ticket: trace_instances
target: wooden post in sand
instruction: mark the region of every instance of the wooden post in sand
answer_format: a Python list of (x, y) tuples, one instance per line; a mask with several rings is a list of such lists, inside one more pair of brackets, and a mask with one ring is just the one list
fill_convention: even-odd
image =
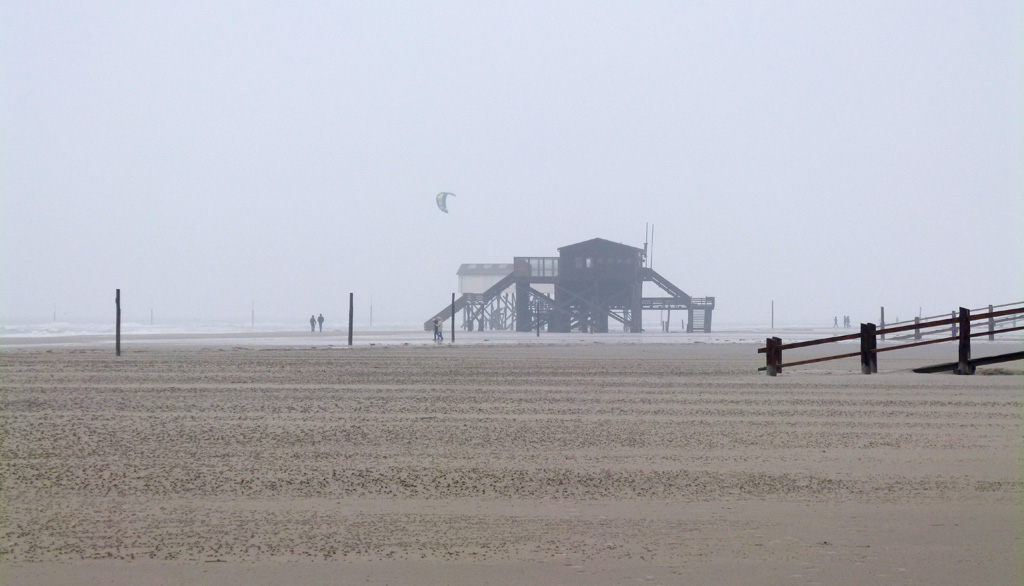
[(970, 310), (961, 306), (959, 309), (959, 338), (958, 361), (957, 368), (953, 371), (957, 374), (965, 375), (974, 374), (974, 369), (970, 363), (971, 350), (970, 349), (970, 331), (971, 327), (970, 320)]
[[(880, 329), (884, 330), (885, 328), (884, 306), (881, 307), (880, 324)], [(881, 339), (885, 341), (885, 335), (883, 332), (881, 335)]]
[(877, 354), (873, 351), (877, 348), (876, 335), (876, 325), (869, 323), (862, 323), (860, 345), (862, 373), (867, 374), (877, 373)]
[(349, 302), (348, 325), (348, 345), (352, 347), (353, 341), (353, 327), (354, 305), (354, 294), (350, 291)]
[(115, 299), (116, 309), (116, 328), (115, 345), (116, 357), (121, 355), (120, 345), (121, 339), (121, 317), (120, 294), (120, 289), (116, 289), (116, 295)]
[(766, 339), (766, 369), (768, 376), (775, 376), (782, 371), (782, 352), (781, 348), (782, 344), (781, 338), (777, 337), (771, 337)]
[(782, 347), (783, 343), (780, 337), (774, 337), (775, 347), (775, 354), (776, 372), (782, 372), (783, 366)]
[(995, 321), (991, 314), (992, 314), (994, 309), (991, 303), (988, 307), (989, 316), (988, 321), (989, 333), (988, 338), (990, 341), (994, 341), (995, 331)]
[(453, 291), (452, 295), (451, 308), (451, 338), (450, 343), (454, 344), (455, 338), (455, 294)]

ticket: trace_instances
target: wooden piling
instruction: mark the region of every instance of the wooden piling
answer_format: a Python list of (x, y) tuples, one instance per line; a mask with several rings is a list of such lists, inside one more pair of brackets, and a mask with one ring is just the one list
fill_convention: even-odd
[[(884, 307), (885, 306), (881, 307), (880, 324), (880, 329), (884, 331), (885, 327)], [(881, 333), (881, 339), (885, 341), (885, 333)]]
[(535, 318), (536, 320), (536, 333), (537, 337), (540, 337), (541, 327), (541, 305), (538, 299)]
[(988, 321), (989, 333), (988, 338), (990, 341), (994, 341), (995, 331), (995, 322), (994, 317), (990, 314), (992, 314), (994, 310), (993, 305), (990, 304), (988, 307), (988, 311), (990, 315)]
[(868, 374), (877, 373), (877, 354), (873, 351), (877, 348), (876, 335), (876, 325), (869, 323), (861, 323), (860, 353), (862, 370), (862, 374)]
[(116, 309), (116, 324), (115, 347), (116, 356), (121, 356), (121, 316), (120, 293), (119, 287), (116, 291), (115, 301)]
[(959, 309), (959, 340), (958, 363), (957, 367), (954, 372), (962, 375), (969, 375), (974, 373), (974, 367), (970, 363), (971, 352), (970, 345), (970, 310), (961, 306)]
[(922, 340), (922, 334), (919, 326), (920, 322), (920, 316), (914, 318), (915, 327), (914, 332), (914, 340)]
[(455, 338), (455, 311), (456, 313), (455, 304), (456, 296), (454, 292), (452, 293), (451, 310), (451, 338), (450, 343), (454, 344)]
[(956, 311), (951, 311), (951, 320), (953, 320), (951, 323), (951, 337), (958, 337), (958, 328), (957, 315)]
[(351, 346), (353, 345), (353, 329), (354, 307), (354, 293), (350, 292), (349, 299), (348, 327), (348, 345)]
[(766, 339), (766, 369), (769, 376), (775, 376), (782, 371), (782, 349), (781, 351), (782, 341), (780, 337), (771, 337)]

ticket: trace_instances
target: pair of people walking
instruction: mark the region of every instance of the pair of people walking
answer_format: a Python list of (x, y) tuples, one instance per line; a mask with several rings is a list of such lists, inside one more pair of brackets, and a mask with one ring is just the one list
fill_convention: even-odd
[(441, 326), (440, 318), (435, 318), (433, 321), (433, 325), (434, 341), (439, 343), (443, 341), (443, 330)]
[(316, 332), (318, 324), (321, 332), (325, 320), (322, 314), (320, 314), (319, 317), (313, 316), (311, 314), (310, 320), (309, 320), (312, 332)]

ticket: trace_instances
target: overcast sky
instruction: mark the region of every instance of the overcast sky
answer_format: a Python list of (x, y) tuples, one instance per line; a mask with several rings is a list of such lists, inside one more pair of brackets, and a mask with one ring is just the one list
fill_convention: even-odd
[[(692, 295), (717, 297), (716, 324), (768, 325), (774, 299), (777, 324), (831, 324), (834, 315), (873, 322), (883, 304), (890, 319), (1024, 299), (1024, 14), (1019, 1), (957, 2), (687, 2), (382, 2), (34, 2), (0, 1), (0, 320), (65, 321), (112, 318), (114, 290), (121, 287), (125, 320), (206, 320), (247, 323), (254, 303), (258, 320), (294, 320), (300, 328), (314, 311), (343, 322), (350, 292), (356, 295), (357, 321), (367, 322), (371, 297), (375, 323), (419, 324), (451, 300), (461, 262), (510, 262), (514, 256), (556, 256), (559, 247), (596, 237), (643, 247), (646, 223), (654, 224), (653, 268)], [(439, 191), (455, 192), (445, 215), (434, 204)]]

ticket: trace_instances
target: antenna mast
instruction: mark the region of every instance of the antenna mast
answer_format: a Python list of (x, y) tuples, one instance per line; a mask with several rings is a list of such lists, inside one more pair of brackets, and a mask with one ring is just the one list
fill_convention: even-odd
[(645, 238), (643, 252), (643, 265), (645, 268), (647, 267), (648, 249), (649, 227), (649, 223), (645, 223)]
[(653, 268), (653, 260), (654, 238), (654, 226), (652, 223), (651, 228), (650, 241), (651, 239), (650, 248), (650, 253), (648, 261), (648, 268)]

